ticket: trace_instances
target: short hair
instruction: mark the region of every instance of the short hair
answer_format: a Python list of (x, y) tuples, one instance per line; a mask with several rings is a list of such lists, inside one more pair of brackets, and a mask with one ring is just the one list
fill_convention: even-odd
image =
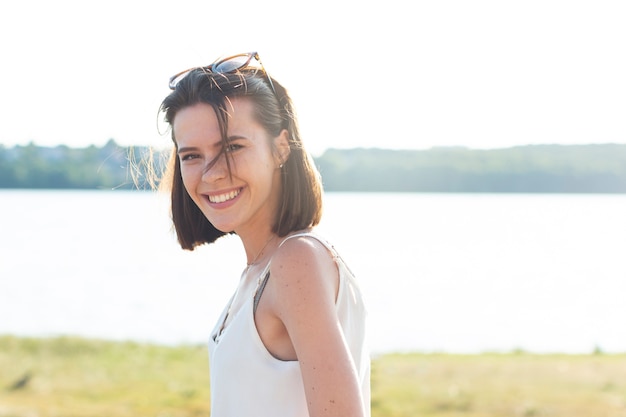
[[(222, 150), (218, 158), (225, 152), (227, 144), (228, 112), (227, 104), (230, 98), (239, 97), (247, 98), (253, 103), (255, 120), (273, 137), (278, 136), (283, 129), (288, 130), (290, 153), (281, 170), (282, 193), (272, 229), (280, 237), (296, 231), (317, 225), (321, 219), (322, 209), (322, 185), (320, 176), (311, 157), (304, 148), (301, 138), (292, 100), (283, 86), (272, 78), (273, 89), (267, 81), (266, 74), (260, 69), (249, 67), (233, 73), (213, 73), (200, 69), (193, 70), (178, 82), (174, 90), (162, 101), (161, 110), (165, 115), (165, 120), (171, 127), (177, 114), (181, 109), (200, 103), (210, 104), (215, 111), (222, 136)], [(170, 129), (174, 147), (162, 184), (169, 185), (171, 196), (171, 214), (178, 241), (183, 249), (191, 250), (200, 245), (213, 242), (227, 233), (219, 230), (213, 226), (189, 196), (183, 183), (174, 130)], [(227, 157), (227, 165), (230, 173), (230, 164)]]

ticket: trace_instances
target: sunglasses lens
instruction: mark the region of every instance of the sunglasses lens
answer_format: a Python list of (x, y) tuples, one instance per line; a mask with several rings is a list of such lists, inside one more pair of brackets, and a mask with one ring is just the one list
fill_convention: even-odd
[(233, 72), (237, 70), (246, 66), (250, 62), (251, 56), (246, 54), (232, 57), (222, 61), (215, 63), (211, 68), (212, 71), (216, 73), (221, 73), (223, 74)]
[(175, 89), (176, 86), (180, 80), (181, 80), (188, 75), (191, 70), (189, 70), (182, 73), (176, 75), (170, 78), (169, 85), (170, 89)]

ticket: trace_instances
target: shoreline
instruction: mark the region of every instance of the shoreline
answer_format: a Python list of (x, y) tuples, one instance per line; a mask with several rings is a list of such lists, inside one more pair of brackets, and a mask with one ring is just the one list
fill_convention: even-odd
[[(435, 349), (431, 350), (409, 349), (393, 349), (382, 351), (371, 350), (370, 355), (374, 358), (397, 355), (439, 355), (462, 356), (481, 356), (485, 355), (492, 356), (502, 355), (507, 356), (523, 355), (536, 356), (589, 356), (604, 355), (615, 356), (626, 355), (626, 351), (619, 351), (605, 350), (600, 346), (596, 346), (588, 351), (538, 351), (517, 347), (509, 349), (488, 349), (476, 351), (450, 351)], [(183, 348), (194, 348), (207, 347), (206, 343), (198, 342), (163, 343), (148, 340), (122, 339), (108, 338), (85, 336), (77, 334), (54, 334), (34, 335), (10, 333), (4, 333), (0, 332), (0, 341), (9, 338), (42, 342), (60, 340), (94, 342), (107, 344), (134, 345), (147, 347), (172, 348), (170, 349)]]

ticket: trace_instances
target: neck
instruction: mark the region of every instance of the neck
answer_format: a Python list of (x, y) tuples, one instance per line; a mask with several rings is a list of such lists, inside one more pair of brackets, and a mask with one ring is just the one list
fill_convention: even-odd
[(246, 253), (247, 263), (247, 267), (254, 265), (261, 261), (271, 250), (272, 244), (276, 237), (274, 233), (270, 232), (268, 233), (255, 235), (254, 239), (242, 239)]

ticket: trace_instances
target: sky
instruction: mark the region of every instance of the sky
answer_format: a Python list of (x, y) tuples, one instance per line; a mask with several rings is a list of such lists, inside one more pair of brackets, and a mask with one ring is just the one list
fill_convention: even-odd
[(0, 144), (7, 146), (32, 142), (43, 147), (64, 144), (74, 147), (105, 144), (110, 138), (123, 145), (169, 146), (170, 138), (157, 109), (168, 92), (168, 76), (188, 67), (210, 64), (218, 57), (241, 52), (258, 51), (267, 71), (288, 88), (295, 102), (305, 144), (314, 155), (330, 148), (375, 147), (397, 149), (425, 149), (437, 146), (463, 146), (473, 148), (497, 148), (531, 144), (626, 143), (626, 3), (622, 0), (479, 0), (385, 1), (319, 0), (311, 3), (291, 0), (189, 1), (119, 1), (24, 0), (0, 5), (0, 78), (3, 82), (0, 98)]

